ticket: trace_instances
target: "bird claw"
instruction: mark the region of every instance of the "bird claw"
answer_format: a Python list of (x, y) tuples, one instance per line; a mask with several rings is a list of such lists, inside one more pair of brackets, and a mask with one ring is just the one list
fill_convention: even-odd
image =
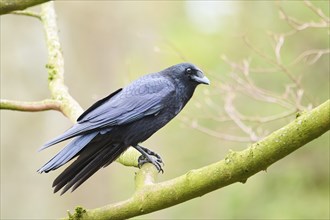
[(158, 172), (160, 172), (164, 173), (163, 168), (162, 170), (162, 165), (164, 165), (164, 164), (160, 156), (156, 153), (150, 150), (139, 145), (134, 145), (133, 147), (141, 153), (141, 155), (138, 159), (138, 167), (141, 168), (143, 164), (147, 163), (151, 163), (157, 168)]
[(154, 154), (148, 154), (148, 156), (141, 155), (138, 159), (138, 167), (141, 168), (143, 164), (147, 163), (151, 163), (155, 166), (158, 171), (164, 173), (164, 170), (162, 169), (162, 165), (164, 165), (164, 164), (160, 156), (157, 154), (153, 152), (152, 153)]

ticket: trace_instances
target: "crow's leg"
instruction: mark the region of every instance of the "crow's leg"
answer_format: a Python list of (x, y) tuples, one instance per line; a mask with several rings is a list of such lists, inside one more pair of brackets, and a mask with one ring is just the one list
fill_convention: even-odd
[(155, 156), (158, 160), (158, 162), (164, 164), (161, 157), (160, 156), (160, 155), (154, 152), (147, 148), (143, 147), (140, 145), (138, 145), (145, 153), (151, 156)]
[(135, 145), (137, 146), (132, 146), (142, 154), (138, 159), (138, 163), (139, 169), (143, 164), (147, 163), (151, 163), (156, 167), (158, 171), (163, 173), (164, 172), (162, 168), (161, 164), (163, 164), (163, 162), (160, 156), (156, 153), (150, 150), (139, 145)]

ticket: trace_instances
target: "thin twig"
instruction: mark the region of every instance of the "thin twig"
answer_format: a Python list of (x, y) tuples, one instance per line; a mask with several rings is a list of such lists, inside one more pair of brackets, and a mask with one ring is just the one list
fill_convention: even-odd
[[(233, 78), (243, 89), (243, 91), (237, 90), (245, 95), (247, 95), (256, 100), (277, 104), (288, 109), (292, 109), (294, 104), (289, 102), (289, 100), (286, 100), (281, 97), (280, 97), (275, 94), (271, 93), (271, 92), (256, 86), (252, 81), (248, 81), (244, 80), (238, 76), (232, 72)], [(238, 89), (240, 88), (235, 88)]]
[(307, 7), (308, 7), (316, 14), (322, 19), (326, 22), (329, 23), (330, 23), (330, 18), (326, 16), (320, 8), (318, 8), (315, 6), (309, 1), (305, 0), (304, 2)]
[[(303, 90), (303, 88), (300, 82), (300, 80), (296, 79), (291, 72), (287, 67), (280, 63), (279, 63), (271, 57), (266, 54), (257, 48), (252, 45), (247, 38), (247, 37), (244, 36), (243, 39), (247, 46), (254, 51), (260, 56), (273, 65), (279, 67), (282, 71), (282, 72), (286, 74), (291, 81), (295, 83), (300, 90)], [(312, 103), (313, 103), (313, 101), (311, 97), (305, 92), (305, 96), (308, 101)]]
[(328, 54), (330, 53), (330, 48), (325, 48), (327, 49), (314, 49), (305, 51), (302, 53), (291, 63), (288, 65), (295, 65), (302, 61), (304, 61), (309, 65), (315, 64), (323, 55)]
[(274, 50), (276, 59), (276, 62), (280, 64), (281, 62), (282, 64), (281, 57), (281, 48), (283, 47), (285, 38), (284, 37), (283, 35), (280, 35), (275, 38), (276, 45)]
[(244, 121), (260, 123), (265, 123), (270, 122), (281, 119), (286, 118), (293, 115), (293, 114), (297, 113), (297, 110), (293, 110), (284, 112), (278, 114), (267, 116), (262, 117), (258, 116), (247, 116), (243, 115), (236, 110), (236, 113), (240, 120)]
[(307, 22), (303, 22), (299, 21), (295, 18), (288, 16), (284, 10), (280, 5), (279, 8), (281, 18), (285, 20), (294, 30), (299, 31), (306, 30), (304, 29), (311, 28), (324, 28), (329, 27), (329, 23), (323, 20), (319, 22), (313, 22), (315, 21)]
[(266, 54), (262, 51), (254, 46), (247, 38), (248, 37), (244, 36), (243, 39), (246, 45), (255, 52), (261, 57), (265, 59), (267, 61), (275, 66), (279, 67), (292, 81), (298, 85), (300, 85), (300, 84), (293, 76), (293, 75), (286, 67), (279, 63), (271, 57)]
[(258, 137), (251, 127), (247, 126), (238, 116), (236, 112), (236, 110), (233, 104), (234, 95), (235, 94), (229, 91), (225, 99), (225, 110), (227, 114), (240, 129), (245, 133), (249, 135), (251, 142), (259, 141), (260, 137)]
[(330, 24), (330, 19), (326, 16), (324, 14), (322, 10), (318, 8), (313, 5), (308, 1), (304, 1), (305, 5), (312, 11), (316, 13), (322, 20), (319, 22), (313, 22), (315, 21), (309, 22), (305, 22), (299, 21), (295, 18), (291, 17), (286, 13), (278, 1), (277, 4), (276, 4), (278, 8), (280, 17), (281, 19), (285, 20), (288, 25), (292, 27), (292, 28), (293, 29), (288, 32), (283, 34), (285, 36), (289, 36), (294, 34), (300, 31), (302, 31), (309, 28), (329, 28)]
[(41, 15), (38, 13), (31, 11), (24, 10), (22, 11), (15, 11), (11, 12), (11, 14), (20, 15), (22, 15), (36, 18), (40, 20), (41, 20)]
[(222, 133), (215, 131), (211, 129), (198, 124), (198, 121), (195, 120), (191, 122), (191, 121), (186, 118), (182, 118), (181, 120), (185, 125), (189, 127), (197, 130), (208, 135), (222, 140), (235, 142), (250, 143), (251, 141), (251, 139), (247, 137), (243, 137), (227, 134)]

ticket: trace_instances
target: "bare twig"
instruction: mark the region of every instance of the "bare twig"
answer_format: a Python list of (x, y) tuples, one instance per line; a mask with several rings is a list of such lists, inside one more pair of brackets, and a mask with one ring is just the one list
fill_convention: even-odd
[(297, 110), (293, 110), (284, 112), (278, 114), (267, 116), (262, 116), (264, 117), (258, 116), (247, 116), (243, 115), (236, 110), (236, 113), (240, 120), (244, 121), (260, 123), (265, 123), (270, 122), (281, 119), (286, 118), (295, 114), (296, 112), (297, 114)]
[(232, 73), (232, 78), (243, 88), (241, 92), (245, 95), (247, 95), (256, 100), (262, 101), (265, 102), (277, 104), (288, 109), (290, 109), (294, 108), (294, 103), (291, 103), (290, 100), (286, 100), (279, 96), (271, 92), (256, 86), (252, 81), (253, 80), (245, 80), (240, 77), (236, 74)]
[(288, 25), (292, 27), (292, 30), (288, 32), (283, 34), (285, 36), (289, 36), (294, 34), (297, 32), (302, 31), (309, 28), (329, 28), (330, 24), (330, 19), (324, 14), (322, 10), (312, 5), (310, 1), (304, 1), (305, 5), (312, 11), (318, 15), (321, 19), (318, 23), (313, 21), (309, 22), (304, 21), (300, 21), (288, 15), (282, 7), (278, 1), (277, 4), (276, 4), (279, 10), (279, 12), (280, 18), (286, 21)]
[(285, 20), (295, 31), (300, 31), (304, 30), (308, 28), (325, 28), (329, 27), (329, 23), (323, 20), (322, 20), (319, 22), (315, 22), (313, 21), (309, 22), (305, 22), (299, 21), (295, 18), (288, 16), (284, 10), (281, 6), (279, 6), (280, 18)]
[[(256, 52), (256, 53), (267, 61), (275, 66), (277, 66), (282, 72), (286, 74), (291, 81), (295, 83), (298, 89), (303, 90), (300, 80), (296, 79), (288, 68), (281, 63), (278, 63), (276, 60), (269, 56), (259, 49), (252, 45), (246, 37), (243, 37), (244, 41), (249, 48)], [(313, 101), (311, 97), (305, 92), (305, 96), (308, 101), (312, 103), (313, 103)]]
[[(251, 72), (260, 73), (272, 73), (277, 72), (282, 70), (276, 66), (269, 68), (259, 68), (253, 67), (255, 68), (249, 67), (249, 71)], [(243, 65), (239, 65), (238, 63), (230, 61), (228, 57), (225, 55), (223, 55), (219, 57), (221, 58), (221, 59), (234, 69), (236, 69), (242, 72), (245, 71)]]
[(305, 0), (304, 2), (307, 7), (308, 7), (316, 14), (322, 19), (326, 22), (329, 23), (330, 23), (330, 18), (326, 16), (320, 8), (318, 8), (315, 6), (309, 1)]
[(300, 86), (300, 83), (295, 79), (293, 75), (285, 66), (280, 63), (277, 62), (277, 60), (275, 60), (259, 49), (254, 46), (248, 39), (245, 35), (243, 38), (243, 39), (246, 45), (260, 56), (273, 65), (276, 66), (284, 72), (289, 78), (290, 79), (299, 86)]
[(278, 35), (275, 39), (276, 45), (274, 50), (276, 59), (276, 62), (280, 64), (281, 62), (282, 64), (281, 57), (281, 49), (284, 44), (284, 41), (285, 39), (283, 35)]
[(330, 48), (325, 48), (327, 49), (314, 49), (305, 51), (302, 53), (291, 63), (288, 65), (295, 65), (301, 62), (302, 61), (309, 65), (315, 64), (323, 55), (328, 54), (330, 53)]
[(260, 139), (256, 134), (251, 127), (247, 126), (239, 117), (233, 104), (233, 100), (235, 95), (230, 91), (229, 91), (226, 96), (225, 99), (225, 110), (227, 114), (240, 129), (250, 137), (251, 142), (254, 142), (259, 140)]
[(25, 11), (17, 11), (11, 12), (11, 14), (20, 15), (22, 15), (36, 18), (40, 20), (41, 20), (41, 15), (38, 13), (31, 11), (23, 10)]
[(248, 137), (244, 137), (227, 134), (218, 132), (211, 129), (203, 126), (198, 123), (198, 121), (194, 120), (195, 121), (191, 121), (187, 118), (181, 118), (181, 121), (187, 126), (197, 130), (208, 135), (222, 140), (236, 142), (250, 143), (251, 141), (252, 140)]

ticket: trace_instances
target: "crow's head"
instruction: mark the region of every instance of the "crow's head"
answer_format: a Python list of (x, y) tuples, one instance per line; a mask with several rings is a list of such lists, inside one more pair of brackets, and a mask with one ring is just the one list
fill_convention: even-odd
[(199, 68), (194, 65), (190, 63), (181, 63), (170, 67), (166, 69), (166, 72), (173, 78), (177, 81), (179, 80), (182, 83), (187, 83), (192, 84), (197, 86), (199, 84), (204, 84), (209, 85), (210, 83), (209, 79), (207, 78)]

